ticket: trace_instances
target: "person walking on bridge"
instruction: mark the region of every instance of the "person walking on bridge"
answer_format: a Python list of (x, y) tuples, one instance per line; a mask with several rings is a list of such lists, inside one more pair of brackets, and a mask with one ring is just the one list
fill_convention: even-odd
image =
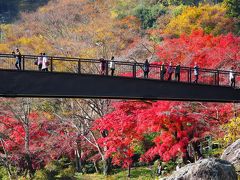
[(16, 54), (14, 51), (13, 54), (15, 56), (16, 60), (15, 66), (17, 70), (21, 70), (21, 59), (22, 57), (19, 49), (17, 47), (16, 50)]
[(38, 56), (37, 61), (38, 70), (41, 71), (42, 69), (43, 57), (43, 53), (40, 53), (40, 56)]
[(229, 72), (229, 78), (230, 86), (235, 88), (235, 74), (233, 72), (233, 68), (232, 66)]
[(163, 62), (160, 69), (160, 80), (164, 80), (164, 76), (166, 72), (166, 70), (164, 62)]
[(144, 64), (143, 64), (144, 78), (148, 78), (149, 71), (150, 65), (148, 61), (148, 59), (146, 59)]
[(180, 80), (180, 64), (179, 62), (175, 69), (175, 80), (179, 82)]
[(114, 57), (113, 55), (110, 61), (109, 66), (111, 70), (111, 76), (115, 75), (114, 74), (115, 68), (115, 64)]
[(101, 75), (105, 75), (106, 74), (106, 70), (107, 66), (106, 68), (107, 64), (107, 63), (105, 59), (104, 58), (100, 58), (100, 73)]
[(42, 71), (43, 71), (47, 72), (48, 70), (49, 63), (48, 58), (45, 53), (43, 53), (42, 62)]
[[(195, 62), (194, 69), (194, 71), (195, 79), (193, 83), (198, 83), (198, 80), (199, 76), (198, 78), (199, 74), (199, 65), (198, 67), (197, 62)], [(191, 72), (190, 71), (190, 73), (191, 73)]]
[(173, 71), (172, 62), (169, 63), (171, 64), (169, 64), (167, 72), (168, 72), (168, 81), (171, 81), (172, 79), (172, 75)]

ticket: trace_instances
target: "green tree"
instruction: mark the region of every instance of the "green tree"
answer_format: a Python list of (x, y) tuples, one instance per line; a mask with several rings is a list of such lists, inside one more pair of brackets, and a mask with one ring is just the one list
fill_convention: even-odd
[(238, 18), (240, 18), (240, 1), (238, 0), (225, 0), (225, 3), (227, 8), (227, 12), (230, 16)]
[(224, 1), (227, 9), (227, 14), (232, 17), (233, 17), (236, 25), (236, 34), (240, 34), (240, 1), (238, 0), (226, 0)]
[(160, 3), (153, 5), (149, 5), (147, 6), (143, 4), (141, 4), (135, 8), (135, 12), (134, 13), (136, 17), (140, 19), (143, 30), (144, 29), (150, 28), (154, 26), (158, 17), (166, 13), (166, 8), (161, 4)]

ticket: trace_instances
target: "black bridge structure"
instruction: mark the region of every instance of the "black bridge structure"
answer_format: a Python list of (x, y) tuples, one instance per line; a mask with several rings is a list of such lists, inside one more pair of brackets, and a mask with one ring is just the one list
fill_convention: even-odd
[(194, 79), (194, 69), (191, 67), (181, 67), (180, 71), (181, 77), (180, 82), (173, 80), (167, 81), (167, 72), (164, 80), (160, 80), (161, 66), (157, 63), (150, 63), (150, 70), (148, 78), (143, 78), (143, 63), (124, 61), (115, 61), (115, 71), (113, 76), (111, 76), (109, 65), (110, 61), (106, 60), (105, 72), (101, 72), (101, 61), (96, 59), (91, 59), (64, 57), (48, 56), (49, 64), (49, 72), (38, 71), (38, 67), (35, 63), (38, 57), (34, 55), (21, 55), (22, 70), (16, 70), (15, 67), (16, 58), (11, 54), (0, 54), (0, 97), (31, 97), (86, 98), (132, 99), (153, 100), (199, 101), (214, 102), (240, 102), (240, 96), (240, 72), (234, 72), (236, 83), (235, 88), (229, 86), (229, 71), (212, 69), (199, 68), (199, 78), (198, 83), (193, 83)]

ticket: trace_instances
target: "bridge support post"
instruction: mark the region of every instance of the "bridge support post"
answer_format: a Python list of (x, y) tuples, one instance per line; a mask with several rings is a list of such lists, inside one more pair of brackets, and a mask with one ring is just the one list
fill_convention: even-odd
[(132, 67), (133, 69), (132, 68), (133, 72), (133, 78), (136, 78), (136, 63), (134, 63)]
[(23, 54), (22, 59), (22, 69), (24, 72), (25, 68), (25, 56)]
[(106, 63), (106, 70), (105, 75), (108, 76), (108, 66), (109, 62), (107, 60)]
[(53, 72), (53, 58), (51, 56), (50, 61), (50, 71)]
[(191, 68), (189, 68), (188, 73), (188, 82), (191, 83), (191, 78), (192, 80), (191, 75)]
[(214, 72), (214, 79), (215, 83), (213, 84), (217, 85), (217, 74), (218, 73)]
[(78, 63), (78, 73), (81, 74), (81, 60), (79, 58)]

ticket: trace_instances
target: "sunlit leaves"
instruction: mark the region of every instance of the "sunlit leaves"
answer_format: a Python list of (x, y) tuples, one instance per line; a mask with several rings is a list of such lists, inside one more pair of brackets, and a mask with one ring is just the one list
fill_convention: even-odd
[(184, 33), (186, 34), (190, 34), (193, 30), (202, 29), (207, 33), (211, 33), (216, 35), (221, 34), (226, 34), (226, 33), (234, 31), (234, 26), (233, 22), (230, 18), (226, 17), (226, 10), (223, 6), (219, 5), (213, 5), (215, 6), (207, 5), (201, 5), (198, 7), (189, 7), (185, 8), (181, 14), (171, 19), (170, 23), (169, 23), (164, 31), (166, 33), (176, 35), (180, 35)]

